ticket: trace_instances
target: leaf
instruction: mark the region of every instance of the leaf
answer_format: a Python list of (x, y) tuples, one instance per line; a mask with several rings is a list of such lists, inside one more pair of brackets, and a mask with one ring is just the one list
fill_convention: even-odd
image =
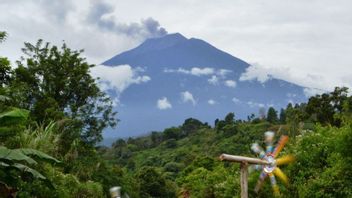
[(1, 148), (0, 146), (0, 161), (8, 161), (12, 163), (14, 162), (12, 161), (24, 161), (28, 163), (29, 164), (37, 164), (37, 162), (31, 158), (29, 157), (21, 151), (17, 149), (13, 150), (2, 146)]
[(9, 136), (14, 135), (15, 132), (14, 127), (0, 127), (0, 137)]
[(47, 160), (51, 162), (60, 163), (62, 162), (56, 159), (57, 158), (52, 157), (47, 154), (46, 154), (43, 152), (33, 149), (14, 149), (16, 150), (23, 153), (24, 155), (28, 155), (32, 156), (37, 157), (43, 160)]
[(0, 95), (0, 101), (3, 102), (9, 100), (9, 97), (2, 95)]
[(3, 125), (5, 125), (9, 123), (18, 123), (28, 118), (29, 112), (29, 111), (21, 109), (16, 108), (12, 109), (12, 110), (0, 113), (0, 123)]
[(25, 165), (17, 163), (13, 164), (12, 167), (14, 167), (20, 170), (21, 171), (28, 173), (30, 173), (33, 177), (37, 179), (41, 179), (46, 180), (47, 178), (37, 171)]

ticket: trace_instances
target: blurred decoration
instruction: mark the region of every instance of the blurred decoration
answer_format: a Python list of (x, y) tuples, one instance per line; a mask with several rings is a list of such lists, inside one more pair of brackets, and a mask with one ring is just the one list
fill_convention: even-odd
[(265, 136), (266, 152), (261, 148), (258, 143), (253, 143), (251, 147), (252, 151), (258, 155), (260, 159), (261, 159), (270, 163), (266, 165), (251, 165), (249, 168), (250, 171), (257, 170), (261, 171), (259, 178), (255, 187), (255, 192), (258, 193), (262, 186), (266, 178), (269, 176), (272, 187), (275, 196), (280, 196), (279, 188), (277, 184), (276, 177), (278, 177), (287, 187), (288, 183), (288, 178), (282, 171), (278, 166), (287, 164), (292, 163), (296, 158), (292, 155), (287, 155), (277, 158), (279, 154), (284, 147), (288, 140), (288, 136), (282, 135), (274, 150), (273, 144), (275, 133), (271, 131), (265, 132)]

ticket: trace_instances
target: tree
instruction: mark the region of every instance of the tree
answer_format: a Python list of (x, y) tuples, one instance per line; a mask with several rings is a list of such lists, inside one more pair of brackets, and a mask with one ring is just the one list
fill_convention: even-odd
[(286, 113), (286, 121), (288, 125), (289, 123), (289, 135), (294, 138), (299, 134), (301, 129), (300, 125), (306, 116), (305, 113), (305, 104), (301, 104), (301, 105), (296, 104), (294, 108), (291, 103), (289, 103), (285, 111)]
[[(0, 57), (0, 91), (1, 91), (2, 88), (9, 83), (11, 76), (10, 78), (11, 69), (9, 60), (5, 57)], [(4, 41), (7, 35), (6, 32), (4, 32), (0, 31), (0, 43)], [(4, 94), (2, 93), (0, 92), (1, 93), (0, 94)]]
[(196, 119), (192, 118), (189, 118), (185, 120), (181, 128), (183, 130), (182, 135), (183, 136), (188, 136), (186, 135), (191, 134), (195, 132), (199, 129), (204, 126), (208, 126), (205, 124), (204, 124), (200, 121)]
[(235, 114), (232, 112), (228, 113), (225, 117), (225, 123), (228, 124), (234, 124), (235, 120)]
[(342, 121), (334, 116), (337, 113), (341, 113), (343, 110), (343, 106), (345, 102), (348, 98), (347, 93), (348, 95), (348, 88), (344, 87), (340, 88), (336, 87), (333, 92), (329, 93), (325, 93), (321, 95), (317, 95), (313, 97), (310, 98), (307, 105), (306, 111), (308, 115), (311, 115), (311, 120), (315, 122), (318, 122), (322, 124), (330, 124), (336, 126), (340, 126), (341, 122)]
[(99, 88), (95, 80), (90, 74), (90, 68), (95, 66), (87, 63), (85, 59), (80, 56), (83, 51), (73, 51), (64, 44), (59, 48), (39, 40), (35, 45), (29, 43), (25, 43), (25, 48), (21, 49), (26, 54), (26, 58), (22, 57), (21, 61), (17, 61), (18, 67), (14, 71), (14, 78), (11, 87), (13, 91), (11, 95), (13, 99), (17, 99), (16, 105), (29, 110), (34, 120), (40, 122), (45, 122), (49, 120), (60, 120), (68, 118), (71, 122), (70, 129), (71, 134), (74, 130), (80, 138), (86, 142), (93, 143), (99, 142), (102, 138), (102, 130), (108, 126), (112, 127), (116, 125), (115, 113), (112, 109), (112, 103), (109, 97), (103, 92)]
[(151, 167), (145, 167), (141, 169), (137, 175), (139, 186), (140, 196), (143, 197), (156, 197), (154, 198), (161, 197), (159, 198), (168, 197), (175, 197), (175, 192), (171, 191), (173, 190), (167, 187), (167, 183), (165, 179), (155, 168)]
[(181, 129), (176, 127), (170, 127), (172, 128), (168, 128), (164, 130), (163, 134), (163, 138), (164, 140), (173, 139), (178, 139), (181, 133)]
[(286, 113), (284, 109), (282, 108), (281, 108), (279, 116), (279, 121), (281, 124), (285, 124), (286, 122)]
[(5, 39), (7, 35), (7, 33), (3, 31), (0, 31), (0, 43), (5, 40)]
[(11, 68), (10, 63), (8, 59), (3, 57), (0, 57), (0, 88), (2, 88), (10, 83), (11, 77)]
[(273, 107), (270, 107), (268, 110), (267, 114), (267, 118), (266, 118), (268, 122), (272, 123), (273, 124), (277, 123), (278, 119), (277, 112)]
[(153, 146), (155, 146), (159, 145), (162, 141), (162, 133), (154, 131), (151, 133), (151, 139)]
[(224, 131), (226, 130), (226, 132), (229, 136), (230, 135), (235, 131), (232, 131), (232, 128), (235, 127), (235, 115), (232, 111), (225, 116), (224, 120), (215, 119), (215, 127), (217, 132)]

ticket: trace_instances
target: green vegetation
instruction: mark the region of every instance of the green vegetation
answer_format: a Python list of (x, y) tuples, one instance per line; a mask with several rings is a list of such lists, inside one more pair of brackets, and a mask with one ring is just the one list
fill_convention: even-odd
[[(186, 120), (181, 126), (168, 128), (161, 132), (152, 132), (149, 136), (117, 140), (110, 149), (104, 150), (105, 158), (124, 167), (128, 174), (138, 177), (145, 168), (153, 169), (160, 175), (159, 179), (155, 178), (153, 181), (173, 186), (172, 191), (179, 196), (202, 197), (239, 197), (240, 192), (239, 175), (239, 164), (218, 161), (218, 156), (223, 153), (248, 156), (255, 156), (250, 150), (251, 143), (263, 140), (264, 132), (268, 130), (279, 131), (276, 135), (277, 141), (282, 134), (291, 136), (290, 141), (281, 154), (290, 153), (296, 155), (296, 163), (284, 166), (282, 169), (290, 179), (290, 184), (287, 188), (279, 179), (279, 186), (283, 197), (352, 197), (351, 181), (352, 171), (351, 161), (352, 157), (349, 153), (352, 146), (352, 97), (347, 96), (347, 88), (336, 88), (333, 92), (311, 97), (308, 102), (296, 105), (288, 104), (287, 108), (280, 110), (280, 116), (274, 108), (270, 107), (266, 115), (261, 118), (251, 117), (247, 120), (235, 120), (235, 113), (229, 113), (223, 120), (217, 119), (213, 128), (206, 124), (192, 118)], [(250, 197), (273, 197), (270, 182), (266, 182), (258, 195), (253, 190), (260, 172), (254, 172), (250, 175), (249, 186)], [(139, 191), (140, 197), (166, 197), (161, 195), (162, 191), (156, 194), (159, 188), (155, 187), (151, 190), (145, 189), (141, 191), (140, 186), (135, 186), (134, 193)], [(318, 106), (324, 103), (330, 111), (322, 111)], [(140, 177), (135, 182), (142, 184), (150, 180), (141, 181)], [(330, 119), (323, 119), (325, 112)]]
[[(216, 119), (213, 127), (194, 118), (186, 119), (182, 125), (168, 128), (160, 132), (155, 131), (143, 137), (116, 140), (111, 148), (95, 146), (102, 138), (102, 129), (117, 124), (116, 113), (112, 111), (112, 103), (105, 93), (100, 90), (95, 80), (89, 74), (90, 65), (81, 56), (82, 51), (73, 51), (64, 44), (59, 48), (39, 40), (35, 45), (26, 43), (23, 51), (25, 55), (13, 69), (7, 58), (0, 57), (0, 197), (14, 196), (25, 197), (108, 197), (108, 189), (113, 186), (121, 186), (123, 193), (133, 198), (158, 197), (240, 197), (239, 164), (219, 161), (218, 156), (223, 153), (238, 155), (255, 156), (249, 149), (252, 142), (262, 143), (264, 131), (277, 131), (276, 140), (283, 134), (290, 136), (290, 141), (281, 154), (290, 153), (296, 155), (296, 162), (282, 167), (290, 181), (290, 186), (285, 186), (278, 180), (279, 187), (283, 197), (352, 197), (352, 157), (350, 153), (352, 146), (352, 97), (347, 94), (347, 88), (336, 88), (333, 92), (311, 97), (307, 103), (297, 104), (289, 104), (279, 111), (271, 107), (267, 111), (261, 109), (258, 118), (253, 114), (246, 120), (236, 119), (235, 113), (230, 112), (222, 119)], [(273, 197), (269, 181), (265, 183), (258, 195), (253, 190), (258, 178), (259, 172), (252, 172), (249, 179), (249, 197)], [(6, 32), (0, 32), (0, 43), (7, 37)]]
[[(115, 114), (112, 110), (112, 102), (99, 88), (94, 78), (90, 76), (89, 69), (94, 65), (89, 65), (81, 56), (81, 52), (70, 50), (64, 43), (61, 49), (39, 40), (35, 45), (26, 43), (23, 52), (27, 55), (17, 62), (17, 68), (12, 68), (7, 58), (0, 56), (0, 197), (106, 197), (109, 187), (121, 184), (123, 171), (118, 165), (113, 165), (102, 159), (96, 149), (94, 145), (102, 139), (102, 130), (108, 126), (114, 126), (116, 122)], [(0, 31), (0, 41), (4, 41), (7, 34)]]

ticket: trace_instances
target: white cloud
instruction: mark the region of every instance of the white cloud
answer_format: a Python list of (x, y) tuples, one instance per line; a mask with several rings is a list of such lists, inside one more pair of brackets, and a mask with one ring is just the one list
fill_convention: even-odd
[(290, 98), (293, 98), (297, 96), (296, 94), (292, 93), (287, 93), (286, 96)]
[(218, 73), (216, 74), (223, 78), (225, 78), (228, 74), (232, 72), (231, 70), (225, 69), (221, 69), (219, 70), (215, 73)]
[(171, 103), (170, 103), (166, 97), (164, 97), (162, 98), (157, 100), (157, 108), (161, 110), (171, 109), (172, 107)]
[(215, 73), (214, 68), (206, 67), (204, 68), (194, 67), (189, 70), (182, 68), (178, 68), (177, 70), (171, 69), (164, 69), (164, 72), (167, 73), (181, 73), (190, 75), (199, 76), (205, 76), (210, 75)]
[(225, 85), (229, 87), (234, 88), (236, 87), (236, 82), (233, 80), (226, 80), (225, 83)]
[[(128, 36), (131, 29), (134, 36), (136, 31), (145, 35), (145, 30), (155, 36), (163, 30), (155, 22), (146, 20), (150, 16), (160, 21), (161, 25), (171, 32), (180, 32), (188, 37), (200, 38), (219, 48), (248, 62), (258, 62), (279, 69), (284, 67), (289, 68), (286, 73), (295, 78), (286, 80), (297, 83), (311, 74), (320, 77), (322, 83), (318, 87), (315, 81), (304, 81), (304, 86), (330, 90), (335, 86), (344, 86), (352, 87), (352, 59), (345, 54), (352, 51), (352, 30), (351, 25), (352, 13), (350, 9), (352, 1), (348, 0), (342, 0), (337, 3), (330, 0), (308, 1), (303, 0), (289, 1), (273, 0), (264, 2), (259, 0), (247, 1), (212, 1), (205, 4), (200, 0), (195, 0), (191, 5), (185, 0), (176, 1), (166, 4), (161, 0), (145, 1), (136, 0), (122, 1), (105, 0), (109, 6), (95, 6), (97, 1), (78, 0), (74, 1), (64, 0), (41, 1), (27, 0), (0, 1), (0, 22), (2, 29), (9, 33), (8, 39), (0, 45), (0, 52), (2, 56), (9, 57), (12, 62), (20, 57), (23, 43), (27, 41), (35, 42), (39, 37), (58, 45), (63, 40), (73, 49), (86, 49), (84, 54), (90, 63), (100, 63), (117, 54), (132, 48), (140, 44), (145, 38), (136, 39)], [(94, 12), (98, 24), (87, 22), (87, 18)], [(119, 31), (110, 31), (107, 26), (111, 25), (114, 30), (118, 27)], [(196, 24), (190, 19), (199, 18)], [(177, 14), (179, 10), (183, 10), (182, 15)], [(140, 32), (140, 27), (148, 27)], [(200, 15), (196, 13), (205, 13)]]
[(208, 79), (209, 84), (216, 85), (220, 84), (219, 83), (218, 81), (219, 81), (217, 76), (213, 75), (212, 77)]
[(190, 72), (193, 75), (199, 76), (206, 75), (210, 75), (214, 73), (214, 69), (212, 68), (208, 68), (210, 67), (203, 68), (193, 67)]
[(248, 105), (252, 108), (259, 107), (265, 107), (265, 105), (264, 104), (251, 101), (248, 101), (247, 104)]
[(196, 103), (196, 102), (192, 94), (193, 93), (188, 92), (190, 91), (184, 91), (186, 92), (181, 92), (181, 99), (183, 103), (185, 103), (189, 102), (193, 104), (194, 106)]
[(208, 102), (209, 105), (214, 105), (218, 103), (214, 100), (212, 99), (209, 99)]
[(263, 83), (270, 79), (271, 78), (270, 73), (274, 72), (270, 70), (259, 66), (258, 64), (253, 64), (245, 70), (247, 71), (241, 75), (239, 80), (242, 81), (254, 80), (258, 80), (259, 82)]
[(237, 98), (235, 97), (231, 100), (235, 103), (240, 103), (241, 101)]
[[(274, 77), (275, 78), (290, 82), (314, 90), (320, 90), (320, 92), (328, 91), (332, 91), (335, 86), (343, 86), (352, 87), (352, 83), (350, 84), (344, 79), (340, 79), (334, 82), (336, 83), (331, 83), (330, 79), (327, 78), (321, 75), (309, 74), (300, 74), (302, 73), (291, 68), (283, 67), (279, 68), (275, 67), (268, 67), (257, 64), (253, 64), (247, 68), (246, 72), (242, 74), (239, 80), (241, 81), (245, 81), (258, 80), (259, 82), (264, 83), (268, 80)], [(304, 91), (309, 95), (310, 90)]]
[(132, 84), (139, 84), (147, 82), (151, 80), (152, 79), (148, 76), (144, 75), (139, 75), (139, 71), (133, 70), (131, 66), (127, 65), (122, 65), (113, 67), (109, 66), (99, 65), (100, 66), (96, 66), (91, 69), (91, 73), (94, 77), (98, 78), (99, 77), (100, 78), (99, 83), (101, 84), (101, 88), (105, 90), (114, 90), (119, 94), (121, 93)]

